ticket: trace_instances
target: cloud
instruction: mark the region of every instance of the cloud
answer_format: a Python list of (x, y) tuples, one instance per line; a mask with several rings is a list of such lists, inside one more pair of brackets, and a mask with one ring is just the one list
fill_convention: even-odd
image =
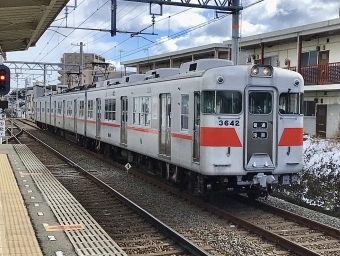
[[(84, 52), (100, 54), (108, 60), (112, 60), (119, 66), (120, 60), (125, 61), (204, 45), (212, 43), (221, 43), (231, 38), (231, 14), (219, 20), (214, 19), (216, 11), (199, 8), (189, 8), (163, 5), (162, 16), (155, 15), (153, 28), (153, 17), (149, 13), (149, 4), (118, 0), (117, 7), (116, 24), (121, 33), (117, 33), (115, 37), (111, 37), (109, 32), (103, 32), (91, 30), (52, 27), (41, 37), (36, 46), (26, 51), (7, 53), (8, 61), (14, 61), (59, 62), (64, 52), (80, 52), (79, 42), (85, 43)], [(243, 9), (240, 22), (241, 28), (240, 33), (242, 37), (280, 30), (331, 19), (339, 18), (339, 0), (333, 0), (270, 0), (266, 0)], [(111, 26), (111, 1), (103, 0), (78, 1), (77, 9), (70, 8), (68, 10), (67, 27), (78, 27), (90, 29), (103, 29), (109, 30)], [(65, 10), (62, 10), (52, 25), (62, 27), (66, 26)], [(242, 0), (243, 7), (255, 2), (257, 0)], [(151, 12), (160, 13), (159, 5), (153, 5)], [(128, 32), (143, 32), (133, 39)], [(73, 5), (75, 1), (70, 1), (67, 5)], [(155, 46), (149, 41), (156, 42)], [(222, 17), (223, 13), (217, 16)]]

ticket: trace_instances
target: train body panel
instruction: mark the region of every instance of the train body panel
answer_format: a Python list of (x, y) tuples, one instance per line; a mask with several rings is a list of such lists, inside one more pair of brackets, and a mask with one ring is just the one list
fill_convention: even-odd
[[(188, 177), (192, 171), (199, 181), (202, 177), (220, 184), (222, 181), (232, 186), (249, 186), (256, 185), (265, 188), (273, 182), (277, 182), (280, 177), (284, 177), (284, 184), (288, 184), (302, 168), (302, 153), (303, 119), (302, 112), (303, 79), (298, 73), (265, 65), (243, 66), (232, 66), (229, 61), (202, 60), (186, 63), (179, 70), (152, 71), (143, 79), (143, 74), (130, 79), (124, 76), (123, 83), (110, 86), (54, 95), (36, 99), (36, 122), (41, 125), (71, 133), (76, 137), (77, 142), (92, 142), (97, 149), (103, 149), (107, 152), (118, 149), (135, 155), (148, 157), (166, 163), (167, 172), (177, 179), (178, 168), (183, 168)], [(49, 103), (50, 118), (43, 116)]]

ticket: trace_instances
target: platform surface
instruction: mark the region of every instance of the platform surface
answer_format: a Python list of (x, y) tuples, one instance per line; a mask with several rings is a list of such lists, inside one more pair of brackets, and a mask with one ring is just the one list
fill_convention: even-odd
[(109, 256), (126, 256), (126, 254), (81, 205), (61, 184), (40, 161), (26, 145), (1, 144), (0, 149), (0, 256), (38, 256), (42, 255), (51, 256), (57, 255), (64, 256), (88, 255)]

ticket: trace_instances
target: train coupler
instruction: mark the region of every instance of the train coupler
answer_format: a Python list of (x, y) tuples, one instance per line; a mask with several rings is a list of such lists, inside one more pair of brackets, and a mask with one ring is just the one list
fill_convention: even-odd
[(274, 176), (272, 175), (266, 175), (263, 173), (257, 173), (253, 178), (253, 184), (258, 184), (263, 188), (267, 188), (268, 183), (269, 184), (272, 184), (275, 180)]

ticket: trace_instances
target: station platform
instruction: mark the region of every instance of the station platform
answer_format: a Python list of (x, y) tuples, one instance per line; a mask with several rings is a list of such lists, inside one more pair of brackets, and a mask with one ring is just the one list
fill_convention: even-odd
[(107, 234), (100, 226), (75, 199), (59, 182), (29, 149), (26, 145), (0, 144), (0, 256), (38, 256), (42, 255), (53, 256), (91, 255), (120, 256), (126, 256), (126, 254)]

